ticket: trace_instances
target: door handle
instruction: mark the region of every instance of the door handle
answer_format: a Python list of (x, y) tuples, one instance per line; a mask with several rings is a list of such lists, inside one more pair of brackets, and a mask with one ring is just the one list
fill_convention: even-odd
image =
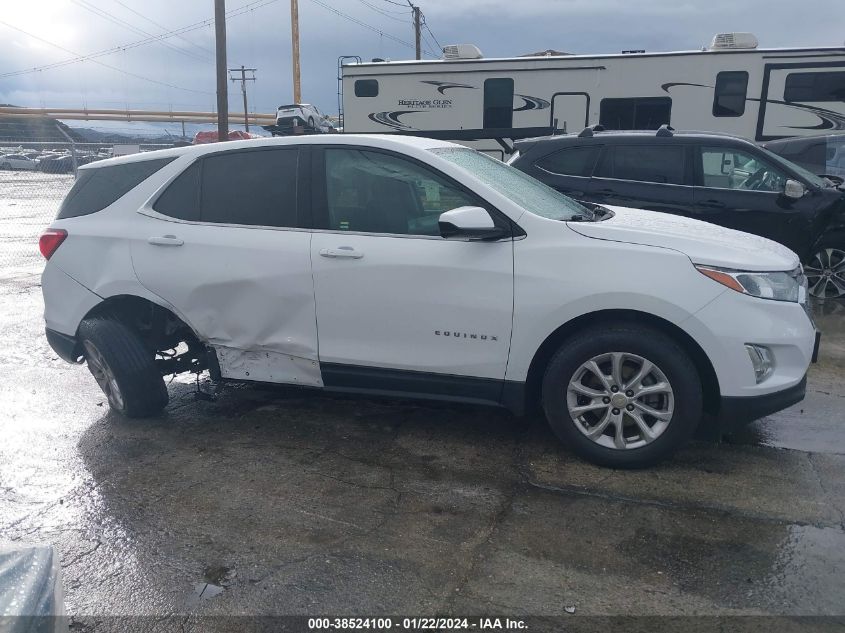
[(166, 235), (162, 236), (156, 236), (148, 238), (148, 243), (152, 245), (163, 246), (180, 246), (184, 244), (183, 240), (173, 235)]
[(324, 257), (331, 258), (343, 258), (360, 259), (365, 255), (361, 252), (356, 250), (352, 247), (346, 246), (342, 246), (337, 248), (325, 248), (320, 250), (319, 254)]
[(725, 203), (715, 200), (706, 200), (698, 203), (697, 205), (705, 208), (716, 209), (723, 209), (727, 206)]

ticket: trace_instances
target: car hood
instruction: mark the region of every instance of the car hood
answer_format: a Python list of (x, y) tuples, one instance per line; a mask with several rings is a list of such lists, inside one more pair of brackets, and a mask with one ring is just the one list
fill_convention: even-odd
[(606, 206), (616, 214), (608, 219), (597, 222), (571, 222), (567, 225), (576, 232), (587, 237), (671, 249), (682, 252), (688, 256), (694, 263), (738, 270), (759, 271), (791, 271), (799, 265), (799, 258), (794, 252), (782, 245), (768, 239), (701, 221), (679, 216), (646, 210), (612, 206)]

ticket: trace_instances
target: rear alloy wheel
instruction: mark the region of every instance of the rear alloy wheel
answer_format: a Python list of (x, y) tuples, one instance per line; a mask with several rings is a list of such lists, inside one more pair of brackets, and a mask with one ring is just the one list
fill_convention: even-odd
[(840, 299), (845, 297), (845, 249), (832, 247), (823, 247), (812, 257), (804, 269), (808, 282), (809, 291), (812, 296), (821, 299)]
[(703, 400), (701, 381), (697, 370), (688, 354), (674, 339), (657, 329), (635, 324), (619, 323), (580, 332), (562, 345), (547, 367), (542, 386), (543, 409), (554, 433), (578, 455), (594, 463), (615, 468), (641, 468), (653, 465), (669, 457), (690, 438), (702, 416)]

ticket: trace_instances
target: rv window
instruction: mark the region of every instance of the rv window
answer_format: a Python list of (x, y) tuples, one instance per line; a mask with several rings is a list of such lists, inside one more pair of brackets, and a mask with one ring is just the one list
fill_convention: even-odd
[(355, 97), (376, 97), (379, 93), (379, 85), (377, 80), (356, 80), (354, 86)]
[(663, 146), (636, 145), (638, 146), (608, 146), (595, 176), (633, 181), (681, 185), (685, 184), (685, 146)]
[(513, 115), (514, 81), (510, 78), (485, 79), (484, 86), (484, 104), (483, 125), (484, 129), (495, 128), (512, 128)]
[(668, 97), (643, 97), (639, 98), (603, 98), (600, 105), (600, 124), (607, 129), (622, 130), (637, 130), (658, 129), (661, 125), (670, 123), (672, 100)]
[(749, 74), (744, 71), (725, 71), (717, 74), (712, 112), (715, 117), (738, 117), (744, 114)]
[(784, 95), (784, 101), (789, 102), (832, 102), (845, 101), (845, 71), (837, 72), (819, 72), (791, 73), (786, 77)]
[(542, 158), (535, 163), (537, 167), (553, 174), (588, 177), (592, 175), (594, 166), (600, 152), (600, 146), (594, 146), (569, 148), (555, 152)]

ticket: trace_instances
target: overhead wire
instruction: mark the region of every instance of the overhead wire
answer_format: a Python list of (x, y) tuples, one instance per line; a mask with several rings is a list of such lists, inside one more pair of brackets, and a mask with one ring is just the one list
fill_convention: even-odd
[[(98, 58), (119, 52), (129, 50), (165, 39), (214, 25), (214, 17), (182, 27), (151, 37), (87, 54), (75, 53), (76, 57), (31, 68), (0, 73), (0, 78), (16, 76), (38, 72), (90, 60), (94, 61)], [(227, 18), (236, 17), (277, 2), (280, 0), (253, 0), (253, 1), (226, 12)], [(0, 24), (23, 33), (52, 45), (54, 44), (42, 39), (7, 22), (0, 20)]]

